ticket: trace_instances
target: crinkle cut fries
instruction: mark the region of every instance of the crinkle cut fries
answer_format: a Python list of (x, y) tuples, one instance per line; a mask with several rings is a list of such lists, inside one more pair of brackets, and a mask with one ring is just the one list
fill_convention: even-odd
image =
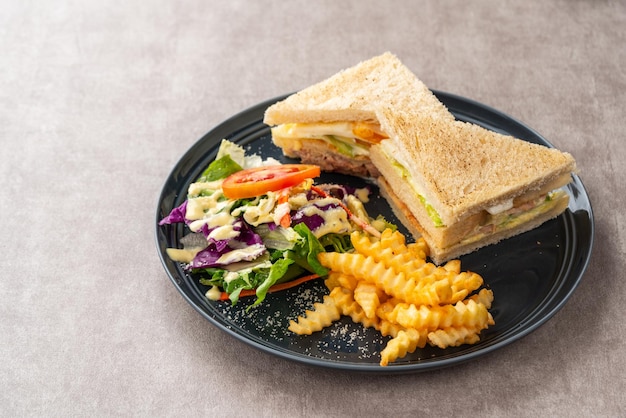
[(355, 251), (350, 253), (327, 252), (319, 255), (320, 263), (331, 270), (325, 282), (330, 293), (324, 296), (322, 302), (314, 303), (312, 310), (306, 310), (304, 315), (290, 321), (289, 330), (300, 335), (308, 335), (326, 328), (343, 316), (349, 316), (353, 322), (377, 329), (382, 335), (391, 337), (380, 354), (380, 365), (385, 366), (429, 344), (441, 348), (478, 343), (481, 331), (495, 324), (489, 311), (493, 301), (493, 291), (483, 287), (483, 278), (474, 272), (461, 272), (460, 260), (453, 260), (440, 267), (426, 261), (428, 254), (428, 246), (422, 238), (413, 243), (407, 244), (402, 233), (386, 229), (378, 239), (359, 232), (352, 233), (351, 238)]

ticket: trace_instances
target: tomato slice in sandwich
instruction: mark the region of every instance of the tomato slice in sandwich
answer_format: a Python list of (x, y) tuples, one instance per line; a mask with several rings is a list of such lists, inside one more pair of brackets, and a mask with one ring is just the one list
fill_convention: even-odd
[(222, 189), (225, 196), (231, 199), (236, 199), (256, 197), (271, 191), (276, 191), (297, 185), (310, 178), (318, 177), (321, 173), (320, 167), (315, 165), (299, 164), (284, 164), (251, 168), (239, 171), (231, 175), (224, 180), (222, 184)]

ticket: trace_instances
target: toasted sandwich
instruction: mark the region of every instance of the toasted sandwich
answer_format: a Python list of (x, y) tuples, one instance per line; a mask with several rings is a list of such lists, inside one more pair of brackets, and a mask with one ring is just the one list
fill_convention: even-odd
[(272, 140), (286, 156), (299, 159), (304, 163), (318, 164), (323, 170), (365, 177), (378, 176), (379, 172), (369, 158), (370, 147), (389, 136), (381, 127), (376, 114), (376, 108), (382, 106), (411, 110), (417, 114), (453, 121), (454, 117), (436, 97), (396, 56), (387, 52), (344, 70), (321, 82), (304, 89), (269, 107), (264, 114), (264, 122), (272, 127)]
[(338, 172), (377, 179), (382, 194), (388, 201), (399, 220), (417, 237), (421, 235), (429, 245), (431, 259), (438, 264), (534, 228), (562, 213), (567, 208), (569, 199), (562, 187), (571, 181), (571, 174), (576, 168), (575, 160), (570, 154), (494, 132), (474, 124), (458, 121), (425, 85), (391, 53), (385, 53), (340, 72), (269, 107), (264, 114), (264, 122), (271, 126), (273, 142), (282, 149), (286, 156), (321, 166), (322, 170)]
[(430, 248), (430, 257), (437, 264), (532, 229), (562, 213), (568, 206), (569, 195), (561, 188), (571, 181), (576, 166), (574, 158), (568, 153), (491, 131), (467, 122), (442, 120), (438, 118), (417, 118), (399, 108), (380, 107), (377, 112), (377, 119), (389, 138), (369, 148), (371, 160), (381, 175), (378, 179), (382, 195), (388, 200), (394, 212), (413, 234), (423, 236)]

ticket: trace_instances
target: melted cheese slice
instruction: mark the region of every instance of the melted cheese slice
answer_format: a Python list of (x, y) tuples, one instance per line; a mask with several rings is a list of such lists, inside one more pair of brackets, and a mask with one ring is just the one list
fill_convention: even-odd
[(291, 123), (279, 125), (271, 129), (272, 133), (278, 136), (295, 139), (302, 138), (317, 138), (329, 135), (339, 137), (356, 139), (374, 144), (378, 143), (383, 139), (387, 138), (387, 135), (381, 131), (380, 125), (374, 123), (362, 122), (334, 122), (332, 123)]
[(281, 148), (288, 155), (296, 153), (305, 146), (301, 142), (309, 140), (326, 142), (330, 148), (351, 158), (359, 156), (369, 156), (369, 147), (380, 142), (388, 136), (381, 131), (379, 124), (363, 122), (335, 122), (331, 123), (292, 123), (279, 125), (272, 128), (272, 135), (274, 143)]

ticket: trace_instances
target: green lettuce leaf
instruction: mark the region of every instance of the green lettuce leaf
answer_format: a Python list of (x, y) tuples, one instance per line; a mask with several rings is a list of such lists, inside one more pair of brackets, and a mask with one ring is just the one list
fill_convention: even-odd
[(347, 252), (353, 249), (353, 246), (349, 235), (345, 234), (340, 234), (332, 233), (323, 236), (319, 238), (321, 245), (325, 248), (332, 249), (332, 251), (342, 253)]
[(201, 175), (198, 181), (203, 182), (209, 182), (218, 180), (223, 179), (234, 173), (242, 170), (242, 167), (233, 160), (230, 155), (226, 155), (222, 157), (211, 162)]
[(325, 252), (325, 248), (306, 225), (305, 223), (301, 223), (294, 226), (293, 229), (305, 239), (297, 243), (292, 251), (292, 255), (297, 263), (310, 272), (323, 276), (327, 275), (329, 271), (326, 267), (322, 266), (317, 257), (320, 252)]
[(265, 298), (270, 287), (277, 283), (282, 277), (286, 274), (289, 267), (294, 261), (286, 258), (282, 258), (275, 261), (272, 265), (266, 278), (256, 289), (256, 293), (257, 299), (248, 309), (261, 303)]

